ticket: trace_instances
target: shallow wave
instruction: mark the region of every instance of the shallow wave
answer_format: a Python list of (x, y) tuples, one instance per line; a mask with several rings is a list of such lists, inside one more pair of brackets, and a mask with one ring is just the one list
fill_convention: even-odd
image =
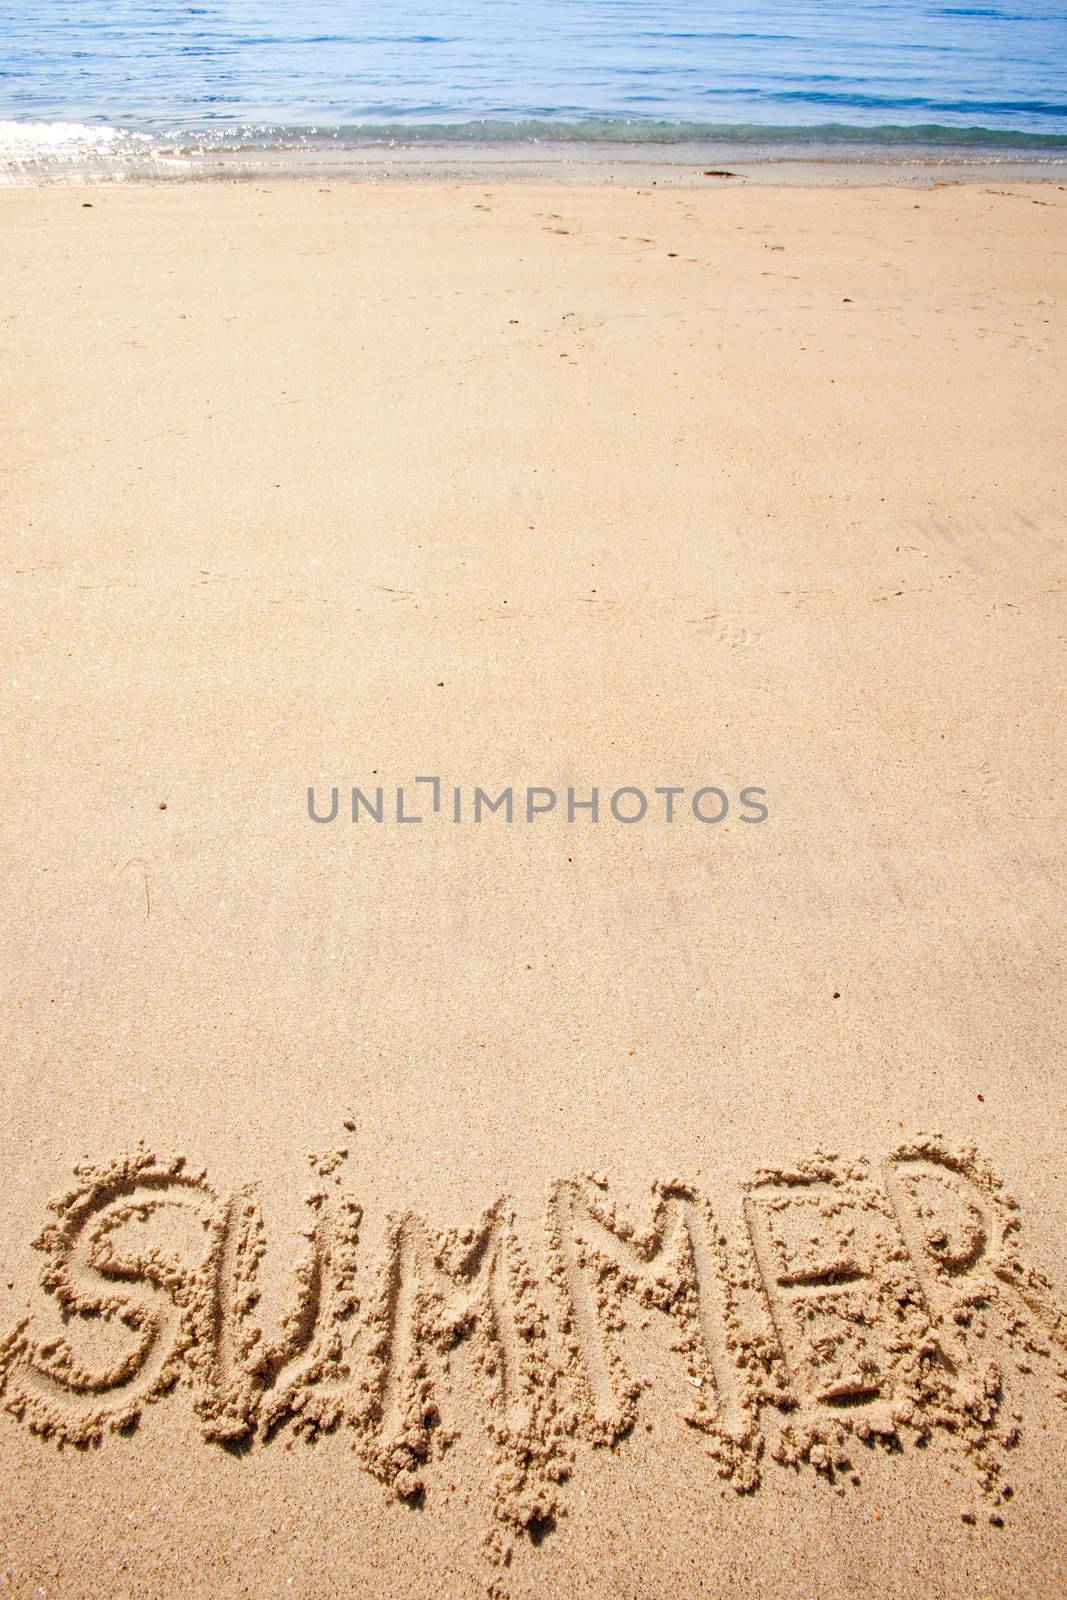
[(546, 118), (360, 122), (341, 126), (252, 124), (213, 127), (179, 126), (154, 134), (115, 125), (0, 122), (0, 156), (81, 156), (90, 151), (127, 150), (194, 153), (239, 148), (272, 150), (413, 145), (527, 143), (651, 144), (812, 145), (921, 145), (1014, 150), (1067, 150), (1067, 133), (1038, 133), (977, 125), (963, 126), (936, 123), (865, 125), (837, 122), (798, 125), (672, 121), (647, 118)]

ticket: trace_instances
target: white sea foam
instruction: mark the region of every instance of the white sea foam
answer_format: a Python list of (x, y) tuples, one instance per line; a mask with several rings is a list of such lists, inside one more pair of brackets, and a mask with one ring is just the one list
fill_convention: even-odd
[(76, 158), (127, 143), (152, 143), (149, 135), (128, 132), (109, 126), (62, 122), (28, 122), (0, 121), (0, 159), (29, 160), (55, 158)]
[(74, 122), (21, 122), (0, 120), (0, 184), (39, 180), (43, 177), (82, 176), (119, 176), (131, 162), (141, 163), (152, 154), (156, 142), (151, 135), (104, 125), (92, 125)]

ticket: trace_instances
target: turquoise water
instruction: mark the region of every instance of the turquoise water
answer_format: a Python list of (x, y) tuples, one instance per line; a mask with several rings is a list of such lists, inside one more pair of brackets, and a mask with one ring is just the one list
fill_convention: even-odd
[(1020, 0), (1006, 4), (933, 4), (918, 0), (761, 0), (715, 5), (702, 0), (442, 0), (435, 5), (377, 0), (249, 0), (183, 5), (164, 0), (0, 1), (0, 121), (25, 144), (35, 126), (45, 144), (59, 134), (41, 125), (61, 123), (173, 136), (176, 130), (226, 142), (361, 142), (386, 135), (408, 139), (566, 138), (670, 141), (729, 135), (735, 142), (822, 139), (1047, 147), (1067, 145), (1067, 0)]

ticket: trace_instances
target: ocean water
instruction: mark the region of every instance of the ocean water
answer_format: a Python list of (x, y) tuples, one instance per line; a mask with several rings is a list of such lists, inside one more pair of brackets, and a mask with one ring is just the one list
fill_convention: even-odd
[(358, 145), (387, 140), (426, 143), (513, 140), (662, 143), (724, 140), (736, 144), (852, 142), (1067, 151), (1067, 0), (943, 3), (920, 0), (758, 0), (717, 4), (707, 0), (420, 0), (225, 0), (191, 5), (157, 0), (0, 0), (0, 161), (50, 160), (85, 151), (251, 146)]

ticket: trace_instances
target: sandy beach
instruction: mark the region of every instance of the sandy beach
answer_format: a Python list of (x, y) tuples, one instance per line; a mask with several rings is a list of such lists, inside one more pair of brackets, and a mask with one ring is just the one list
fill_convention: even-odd
[(7, 1594), (56, 1597), (719, 1597), (772, 1600), (1060, 1595), (1067, 1556), (1067, 1301), (1063, 942), (1067, 189), (1055, 182), (830, 187), (278, 182), (0, 189), (3, 807), (4, 1116), (0, 1125), (0, 1583)]

